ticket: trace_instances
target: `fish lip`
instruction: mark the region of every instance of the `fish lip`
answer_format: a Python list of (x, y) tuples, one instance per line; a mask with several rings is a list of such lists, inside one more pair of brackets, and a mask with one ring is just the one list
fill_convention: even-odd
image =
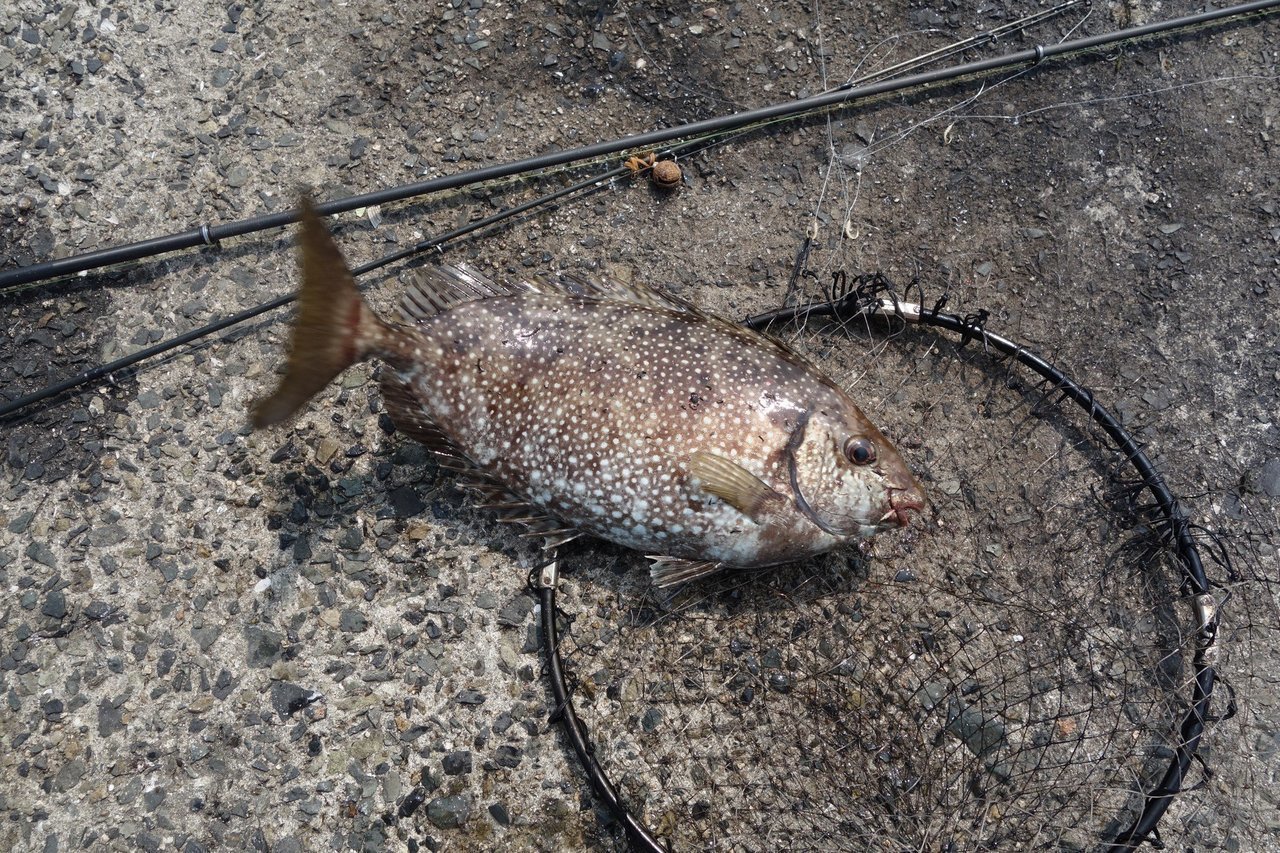
[(909, 526), (909, 516), (906, 507), (895, 507), (884, 514), (880, 520), (880, 526), (885, 527), (891, 527), (904, 528)]
[(909, 486), (890, 486), (888, 492), (888, 499), (890, 508), (880, 519), (880, 524), (901, 527), (909, 526), (909, 511), (923, 511), (925, 504), (925, 499), (919, 487), (913, 484)]

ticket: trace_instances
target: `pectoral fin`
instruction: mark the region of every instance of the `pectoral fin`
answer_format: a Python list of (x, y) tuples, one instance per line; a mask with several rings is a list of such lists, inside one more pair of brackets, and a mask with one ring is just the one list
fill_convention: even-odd
[(735, 462), (713, 453), (698, 451), (693, 454), (689, 466), (690, 472), (704, 490), (722, 499), (755, 521), (763, 522), (773, 505), (784, 498), (760, 479)]

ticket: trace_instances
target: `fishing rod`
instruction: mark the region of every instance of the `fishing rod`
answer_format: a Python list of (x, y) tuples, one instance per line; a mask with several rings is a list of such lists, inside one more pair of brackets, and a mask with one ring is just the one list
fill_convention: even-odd
[[(107, 363), (89, 369), (0, 406), (0, 419), (28, 406), (127, 369), (141, 362), (291, 303), (297, 298), (294, 293), (254, 306)], [(462, 227), (376, 259), (353, 269), (353, 275), (358, 276), (391, 263), (441, 246), (445, 243), (503, 220), (579, 192), (585, 193), (601, 188), (605, 182), (626, 172), (635, 172), (628, 164), (496, 213)], [(876, 71), (847, 82), (839, 87), (843, 89), (914, 69), (1063, 13), (1078, 4), (1082, 0), (1068, 0), (1050, 9), (1015, 20), (890, 67)], [(750, 128), (740, 128), (735, 132), (697, 138), (663, 151), (661, 156), (675, 158), (697, 152), (749, 132)]]
[[(597, 159), (628, 150), (656, 147), (680, 138), (718, 134), (751, 125), (763, 124), (936, 84), (983, 77), (1005, 69), (1037, 66), (1047, 61), (1090, 52), (1100, 48), (1217, 23), (1271, 14), (1280, 8), (1280, 0), (1257, 0), (1247, 3), (1049, 45), (1038, 44), (1029, 49), (898, 78), (831, 90), (814, 96), (537, 156), (316, 204), (318, 214), (330, 215), (557, 167), (584, 160)], [(215, 225), (204, 224), (183, 232), (53, 260), (0, 272), (0, 289), (49, 280), (179, 250), (215, 244), (223, 240), (296, 222), (297, 212), (292, 210)]]
[[(1067, 0), (1057, 6), (1008, 22), (891, 66), (873, 71), (826, 90), (819, 94), (825, 94), (897, 76), (994, 41), (1006, 35), (1049, 20), (1072, 9), (1085, 0)], [(696, 143), (711, 139), (725, 142), (750, 131), (751, 125), (737, 129), (735, 133), (712, 134), (664, 152), (664, 156), (678, 156), (691, 150), (700, 150)], [(125, 263), (161, 253), (147, 247), (151, 240), (115, 248), (124, 251), (134, 248), (143, 253), (129, 256), (119, 261), (110, 261), (94, 267), (121, 266)], [(204, 241), (210, 245), (215, 244), (214, 235), (221, 232), (211, 226), (202, 226), (198, 229)], [(414, 248), (388, 258), (387, 263), (422, 251), (425, 244), (420, 244)], [(263, 216), (242, 221), (245, 227), (254, 231), (267, 230), (268, 226), (254, 226), (253, 223), (263, 221)], [(34, 282), (24, 282), (9, 288), (9, 292), (15, 292)], [(5, 294), (5, 288), (0, 285), (0, 298)], [(157, 238), (163, 240), (183, 236), (170, 234), (170, 238)], [(0, 283), (6, 274), (0, 270)], [(277, 307), (285, 303), (278, 303), (270, 307)], [(33, 281), (44, 281), (45, 276)], [(37, 265), (27, 269), (36, 270)]]

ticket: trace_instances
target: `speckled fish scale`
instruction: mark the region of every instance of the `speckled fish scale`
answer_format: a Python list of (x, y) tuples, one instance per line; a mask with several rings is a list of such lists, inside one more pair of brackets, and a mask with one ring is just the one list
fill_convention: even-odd
[(807, 362), (773, 340), (703, 314), (684, 303), (649, 290), (568, 277), (556, 283), (500, 287), (468, 268), (425, 270), (402, 301), (403, 324), (382, 322), (361, 300), (329, 235), (314, 216), (304, 222), (302, 308), (289, 369), (279, 391), (255, 410), (255, 424), (282, 421), (351, 362), (374, 355), (386, 361), (381, 384), (388, 411), (401, 429), (426, 444), (504, 519), (518, 521), (556, 546), (584, 532), (653, 555), (655, 581), (674, 584), (726, 566), (763, 566), (799, 559), (907, 521), (906, 511), (922, 506), (922, 492), (893, 448), (844, 393)]
[[(775, 388), (806, 379), (794, 364), (762, 353), (753, 341), (730, 335), (694, 315), (640, 305), (525, 294), (469, 303), (418, 322), (423, 343), (415, 348), (409, 369), (396, 372), (429, 414), (478, 467), (535, 506), (587, 532), (636, 549), (740, 564), (761, 557), (760, 526), (743, 526), (741, 514), (724, 501), (713, 501), (690, 483), (689, 453), (672, 453), (675, 447), (693, 447), (729, 458), (754, 458), (761, 463), (752, 474), (763, 475), (769, 448), (786, 444), (786, 427), (735, 387)], [(784, 541), (774, 541), (769, 558), (788, 559)]]

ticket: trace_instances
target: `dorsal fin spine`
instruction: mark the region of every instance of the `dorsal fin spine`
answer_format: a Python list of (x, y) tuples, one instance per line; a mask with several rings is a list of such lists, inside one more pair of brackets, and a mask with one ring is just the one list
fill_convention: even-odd
[(448, 266), (448, 265), (425, 267), (416, 271), (413, 282), (407, 287), (401, 300), (400, 309), (404, 321), (412, 325), (460, 304), (519, 292), (515, 289), (503, 287), (467, 265)]
[(407, 287), (401, 301), (401, 315), (406, 323), (413, 325), (461, 304), (520, 293), (560, 294), (588, 299), (629, 303), (695, 314), (699, 313), (695, 307), (683, 300), (644, 285), (623, 283), (607, 278), (597, 278), (573, 271), (562, 272), (553, 280), (520, 281), (514, 284), (499, 284), (465, 264), (424, 267), (416, 272), (414, 281)]

